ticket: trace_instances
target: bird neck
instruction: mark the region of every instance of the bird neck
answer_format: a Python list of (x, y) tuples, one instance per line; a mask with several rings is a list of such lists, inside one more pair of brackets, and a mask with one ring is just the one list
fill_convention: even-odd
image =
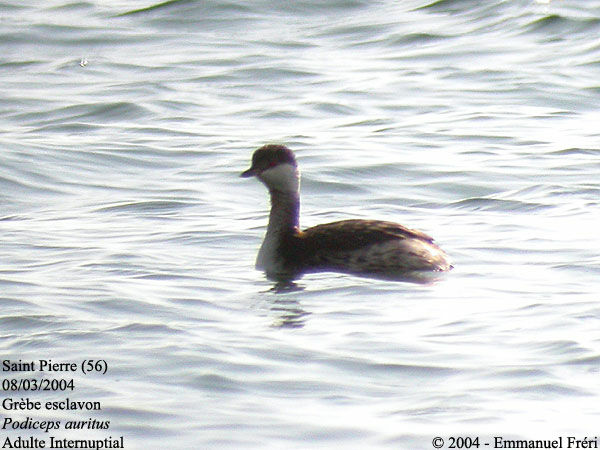
[(293, 234), (299, 230), (299, 215), (300, 203), (298, 191), (283, 191), (270, 189), (271, 208), (267, 230), (267, 235), (278, 235), (280, 236)]

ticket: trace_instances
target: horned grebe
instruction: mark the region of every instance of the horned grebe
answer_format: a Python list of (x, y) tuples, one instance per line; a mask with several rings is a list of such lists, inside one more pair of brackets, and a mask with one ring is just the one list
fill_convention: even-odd
[(271, 209), (267, 231), (256, 260), (256, 268), (265, 271), (268, 278), (278, 280), (290, 280), (309, 272), (334, 271), (368, 276), (399, 277), (416, 272), (444, 272), (452, 268), (445, 253), (433, 242), (433, 238), (419, 231), (410, 229), (393, 222), (351, 219), (315, 226), (300, 232), (299, 225), (299, 189), (300, 177), (293, 151), (282, 145), (268, 144), (254, 151), (251, 168), (242, 173), (241, 177), (255, 176), (268, 187), (271, 200)]

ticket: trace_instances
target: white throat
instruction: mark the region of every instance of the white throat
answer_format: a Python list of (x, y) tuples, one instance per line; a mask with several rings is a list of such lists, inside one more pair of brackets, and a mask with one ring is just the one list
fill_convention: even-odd
[(285, 193), (298, 193), (300, 185), (300, 177), (298, 169), (291, 164), (285, 163), (265, 170), (259, 175), (259, 179), (271, 190), (279, 191)]

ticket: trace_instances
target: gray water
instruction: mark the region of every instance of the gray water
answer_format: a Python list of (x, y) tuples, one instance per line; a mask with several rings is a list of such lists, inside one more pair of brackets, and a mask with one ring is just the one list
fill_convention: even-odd
[[(125, 449), (266, 448), (375, 448), (430, 449), (436, 437), (469, 436), (493, 444), (492, 436), (527, 439), (597, 436), (600, 416), (600, 236), (600, 0), (476, 0), (193, 1), (0, 1), (0, 359), (71, 361), (102, 358), (110, 366), (106, 375), (59, 374), (76, 382), (74, 392), (3, 392), (3, 398), (98, 400), (102, 411), (1, 411), (13, 418), (111, 420), (108, 431), (0, 431), (0, 439), (33, 436), (78, 439), (124, 436)], [(269, 142), (285, 143), (295, 151), (302, 171), (302, 227), (351, 217), (393, 220), (429, 233), (451, 256), (456, 269), (435, 284), (419, 285), (324, 273), (304, 277), (294, 290), (278, 292), (253, 265), (269, 214), (266, 190), (255, 180), (239, 179), (255, 148)], [(3, 379), (23, 376), (2, 372)]]

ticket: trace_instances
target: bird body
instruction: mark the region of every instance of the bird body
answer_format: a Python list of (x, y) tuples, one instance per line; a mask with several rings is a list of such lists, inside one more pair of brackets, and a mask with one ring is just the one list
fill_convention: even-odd
[(333, 271), (364, 275), (391, 277), (398, 276), (402, 277), (415, 272), (440, 272), (452, 269), (445, 253), (433, 242), (433, 238), (422, 232), (389, 221), (350, 219), (319, 225), (300, 231), (299, 226), (299, 174), (294, 154), (286, 146), (270, 144), (262, 147), (254, 152), (251, 168), (242, 173), (243, 177), (256, 176), (268, 187), (271, 199), (271, 208), (267, 230), (256, 261), (256, 268), (265, 271), (268, 277), (279, 280), (292, 279), (307, 273), (323, 271)]

